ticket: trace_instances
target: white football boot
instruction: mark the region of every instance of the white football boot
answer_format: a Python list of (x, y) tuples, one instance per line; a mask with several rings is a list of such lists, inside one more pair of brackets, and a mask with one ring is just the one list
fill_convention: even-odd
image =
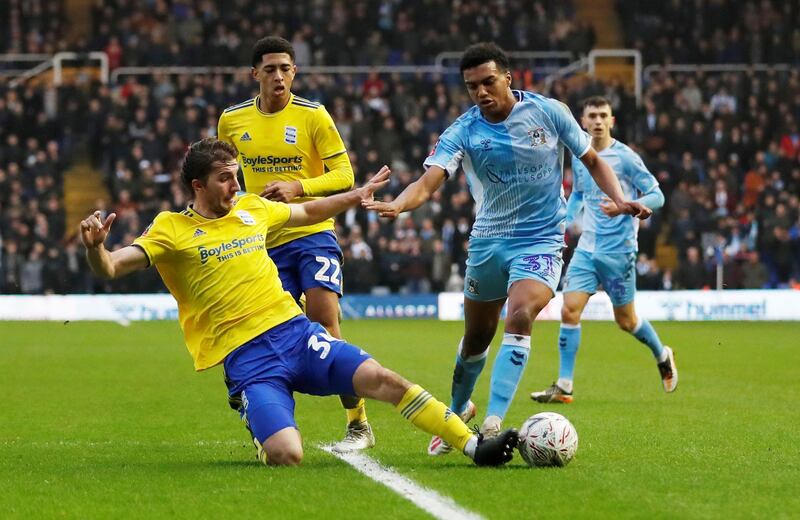
[(348, 424), (346, 434), (344, 439), (334, 445), (331, 449), (337, 453), (347, 453), (372, 448), (375, 444), (375, 438), (370, 425), (366, 422), (355, 422)]

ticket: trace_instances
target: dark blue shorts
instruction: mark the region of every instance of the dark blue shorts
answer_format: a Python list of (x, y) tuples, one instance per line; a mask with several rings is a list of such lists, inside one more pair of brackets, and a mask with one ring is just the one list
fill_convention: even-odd
[(288, 291), (297, 302), (301, 295), (310, 288), (323, 287), (342, 296), (341, 264), (343, 256), (335, 235), (332, 231), (324, 231), (296, 239), (268, 250), (268, 254), (277, 267), (284, 290)]
[(328, 335), (323, 327), (302, 315), (269, 330), (238, 348), (229, 354), (224, 361), (225, 378), (231, 406), (236, 408), (256, 439), (262, 443), (273, 434), (286, 427), (295, 427), (293, 392), (315, 395), (355, 395), (352, 379), (357, 367), (372, 357), (358, 347)]

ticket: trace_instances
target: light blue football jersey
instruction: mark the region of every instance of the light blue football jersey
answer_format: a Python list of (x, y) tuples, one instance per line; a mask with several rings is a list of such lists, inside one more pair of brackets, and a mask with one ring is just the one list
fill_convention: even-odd
[[(615, 217), (607, 217), (599, 207), (606, 195), (600, 189), (585, 166), (579, 161), (573, 160), (574, 190), (582, 193), (583, 201), (582, 233), (577, 248), (592, 252), (610, 253), (615, 252), (633, 252), (638, 250), (637, 238), (639, 219), (629, 215), (622, 215)], [(626, 200), (635, 200), (640, 194), (647, 194), (658, 189), (658, 181), (649, 171), (638, 154), (618, 140), (613, 140), (611, 145), (599, 152), (599, 156), (605, 160), (616, 174), (621, 185)]]
[(469, 188), (476, 203), (477, 214), (470, 237), (478, 238), (513, 237), (529, 237), (532, 244), (554, 247), (562, 246), (565, 227), (565, 201), (562, 186), (564, 145), (577, 157), (582, 157), (590, 148), (591, 142), (563, 103), (534, 93), (514, 90), (513, 94), (518, 101), (504, 122), (493, 124), (484, 119), (478, 106), (473, 106), (448, 127), (424, 164), (425, 168), (434, 165), (444, 168), (452, 179), (460, 164), (466, 174)]

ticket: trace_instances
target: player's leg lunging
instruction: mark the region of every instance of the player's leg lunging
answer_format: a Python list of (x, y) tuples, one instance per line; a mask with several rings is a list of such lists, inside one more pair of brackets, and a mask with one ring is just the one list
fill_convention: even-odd
[(510, 460), (518, 440), (517, 432), (513, 429), (509, 429), (490, 439), (473, 433), (456, 414), (418, 385), (414, 385), (395, 373), (381, 366), (373, 359), (360, 364), (353, 377), (354, 388), (358, 394), (391, 403), (400, 414), (421, 430), (440, 437), (446, 442), (471, 458), (477, 465), (500, 465)]
[[(450, 409), (458, 414), (462, 421), (466, 423), (476, 415), (475, 406), (470, 399), (477, 380), (485, 366), (489, 351), (489, 345), (496, 331), (501, 310), (505, 300), (485, 302), (464, 298), (465, 320), (465, 334), (459, 344), (454, 367), (451, 391), (451, 404)], [(428, 444), (428, 455), (441, 455), (449, 453), (452, 449), (449, 443), (439, 436), (434, 436)]]
[[(339, 452), (346, 452), (369, 448), (375, 445), (375, 438), (367, 418), (364, 399), (356, 396), (340, 396), (340, 400), (346, 412), (347, 422), (346, 433), (344, 439), (335, 445), (333, 449)], [(338, 295), (334, 292), (322, 287), (311, 288), (306, 291), (306, 313), (310, 320), (318, 322), (333, 336), (337, 338), (342, 338), (339, 320)]]
[(529, 279), (515, 281), (509, 290), (508, 307), (502, 346), (495, 359), (492, 375), (487, 413), (481, 431), (487, 435), (493, 435), (500, 431), (502, 421), (516, 392), (519, 383), (526, 367), (530, 352), (530, 335), (534, 319), (553, 297), (553, 292), (548, 286), (541, 282)]

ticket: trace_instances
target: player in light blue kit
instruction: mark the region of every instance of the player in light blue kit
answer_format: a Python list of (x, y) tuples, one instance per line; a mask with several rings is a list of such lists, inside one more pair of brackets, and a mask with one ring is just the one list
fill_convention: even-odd
[[(630, 333), (649, 348), (656, 360), (664, 390), (669, 393), (675, 390), (678, 382), (678, 375), (672, 350), (664, 346), (651, 324), (637, 316), (634, 306), (638, 220), (629, 216), (622, 215), (615, 204), (606, 197), (592, 178), (581, 161), (573, 159), (574, 188), (567, 205), (567, 225), (572, 224), (583, 208), (582, 226), (583, 231), (567, 271), (563, 290), (564, 298), (559, 339), (560, 365), (559, 380), (544, 391), (531, 393), (531, 398), (537, 401), (570, 403), (573, 399), (573, 373), (581, 336), (580, 317), (591, 295), (602, 285), (612, 302), (616, 322), (620, 328)], [(614, 120), (609, 102), (600, 96), (585, 100), (581, 124), (592, 135), (592, 146), (615, 172), (627, 198), (639, 197), (637, 201), (652, 210), (663, 206), (664, 197), (655, 178), (648, 170), (639, 156), (627, 146), (611, 137)]]
[[(480, 432), (486, 436), (496, 435), (511, 402), (529, 357), (532, 323), (538, 314), (553, 297), (561, 272), (566, 210), (562, 187), (563, 152), (565, 146), (585, 164), (602, 189), (617, 205), (619, 212), (645, 218), (652, 212), (639, 203), (626, 201), (615, 174), (591, 147), (590, 139), (581, 129), (564, 104), (534, 93), (512, 90), (508, 58), (500, 48), (490, 42), (470, 46), (462, 57), (460, 67), (469, 95), (475, 104), (446, 130), (425, 162), (426, 171), (420, 179), (410, 185), (392, 202), (365, 202), (364, 206), (388, 218), (421, 206), (461, 166), (466, 174), (472, 195), (476, 202), (477, 214), (470, 238), (464, 294), (465, 332), (458, 349), (453, 376), (451, 410), (468, 420), (476, 414), (470, 399), (476, 381), (486, 362), (489, 345), (496, 331), (503, 304), (509, 300), (503, 340), (493, 367), (488, 410)], [(435, 436), (427, 449), (430, 455), (446, 453), (452, 448)]]

